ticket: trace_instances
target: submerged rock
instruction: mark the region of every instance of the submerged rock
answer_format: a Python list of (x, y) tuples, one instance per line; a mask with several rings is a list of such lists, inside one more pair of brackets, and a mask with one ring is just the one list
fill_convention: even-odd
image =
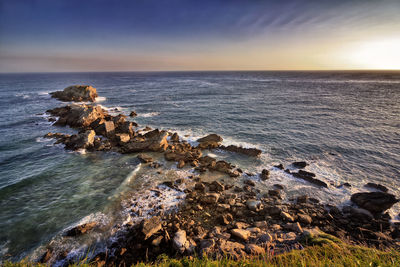
[(291, 173), (294, 177), (302, 179), (314, 184), (320, 186), (327, 188), (328, 188), (328, 185), (324, 182), (318, 179), (314, 178), (315, 176), (315, 174), (313, 173), (301, 170), (300, 170), (296, 173)]
[(301, 169), (305, 168), (308, 164), (304, 161), (300, 161), (298, 162), (294, 162), (293, 161), (292, 166), (296, 168)]
[(357, 193), (352, 195), (351, 197), (351, 201), (358, 205), (358, 206), (367, 210), (374, 214), (379, 214), (385, 211), (390, 208), (396, 203), (399, 201), (395, 196), (389, 193), (381, 192), (363, 192), (361, 193)]
[(58, 91), (50, 93), (51, 96), (58, 99), (58, 100), (65, 101), (73, 101), (77, 102), (86, 101), (94, 102), (96, 98), (98, 95), (96, 89), (91, 86), (85, 85), (74, 85), (66, 88), (62, 91)]
[(366, 184), (365, 187), (368, 187), (373, 188), (379, 190), (383, 192), (388, 192), (388, 188), (380, 184), (377, 184), (375, 183), (370, 182)]
[(262, 151), (256, 148), (246, 148), (238, 146), (232, 145), (228, 145), (230, 146), (220, 146), (220, 150), (221, 149), (228, 151), (237, 153), (242, 154), (253, 157), (258, 157), (261, 155)]

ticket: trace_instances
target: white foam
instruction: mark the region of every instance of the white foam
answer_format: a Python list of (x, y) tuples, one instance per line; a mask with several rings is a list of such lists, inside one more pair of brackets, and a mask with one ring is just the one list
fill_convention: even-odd
[(145, 118), (152, 117), (160, 115), (160, 112), (150, 112), (148, 113), (140, 113), (139, 112), (138, 117), (143, 117)]
[(36, 142), (41, 143), (46, 143), (54, 141), (50, 138), (38, 137), (35, 139)]
[(50, 92), (48, 91), (42, 91), (38, 92), (38, 95), (49, 95)]
[(98, 97), (96, 97), (95, 102), (102, 102), (106, 100), (108, 98), (100, 96)]

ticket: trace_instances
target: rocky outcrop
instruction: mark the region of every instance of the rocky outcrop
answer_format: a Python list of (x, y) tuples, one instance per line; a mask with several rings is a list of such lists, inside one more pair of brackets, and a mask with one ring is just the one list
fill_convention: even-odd
[(198, 144), (199, 142), (198, 148), (204, 149), (208, 148), (208, 149), (212, 148), (216, 148), (220, 146), (223, 140), (223, 138), (216, 134), (211, 134), (197, 140)]
[(126, 143), (121, 147), (121, 152), (124, 153), (145, 152), (146, 151), (161, 152), (166, 150), (168, 146), (167, 138), (169, 134), (165, 131), (161, 131), (157, 129), (152, 131), (145, 134), (141, 140), (133, 140)]
[(85, 85), (73, 85), (75, 86), (70, 86), (66, 88), (62, 91), (58, 91), (50, 93), (51, 96), (58, 99), (58, 100), (65, 101), (73, 101), (77, 102), (86, 101), (94, 102), (96, 98), (98, 95), (96, 89), (91, 86)]
[(394, 195), (388, 193), (382, 192), (363, 192), (361, 193), (357, 193), (352, 195), (351, 197), (351, 201), (358, 205), (360, 207), (369, 211), (374, 214), (379, 214), (385, 211), (390, 208), (396, 203), (399, 201)]
[(97, 223), (95, 222), (91, 222), (87, 223), (74, 227), (66, 232), (65, 235), (68, 236), (78, 236), (84, 234), (88, 232), (97, 226)]
[(46, 111), (54, 116), (59, 117), (55, 124), (56, 125), (63, 126), (67, 125), (71, 127), (76, 128), (88, 127), (94, 122), (99, 119), (104, 119), (108, 115), (106, 111), (101, 108), (100, 106), (71, 104), (66, 106)]
[(228, 145), (230, 146), (220, 146), (219, 148), (224, 150), (237, 153), (242, 154), (253, 157), (258, 157), (261, 155), (262, 151), (256, 148), (246, 148), (238, 146), (232, 145)]
[(323, 187), (328, 188), (328, 186), (325, 182), (315, 178), (315, 174), (307, 171), (300, 170), (296, 173), (292, 173), (289, 170), (288, 173), (290, 173), (295, 177), (298, 178), (305, 180), (313, 184)]

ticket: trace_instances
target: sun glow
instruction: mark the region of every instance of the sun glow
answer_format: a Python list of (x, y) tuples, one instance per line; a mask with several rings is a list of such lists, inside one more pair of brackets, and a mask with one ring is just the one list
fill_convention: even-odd
[(362, 68), (375, 69), (395, 70), (400, 69), (400, 37), (391, 38), (376, 40), (367, 41), (357, 44), (352, 50), (349, 55), (349, 61), (353, 64)]

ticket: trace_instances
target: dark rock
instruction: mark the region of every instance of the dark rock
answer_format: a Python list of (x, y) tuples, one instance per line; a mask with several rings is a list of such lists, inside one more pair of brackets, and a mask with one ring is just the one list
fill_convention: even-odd
[(152, 162), (153, 160), (151, 157), (145, 154), (141, 154), (136, 157), (141, 161), (141, 162), (146, 163)]
[(263, 169), (261, 175), (260, 173), (260, 178), (261, 180), (265, 180), (269, 179), (269, 177), (270, 173), (269, 170), (265, 169)]
[(398, 202), (398, 199), (393, 195), (388, 193), (382, 192), (363, 192), (361, 193), (357, 193), (352, 195), (351, 197), (351, 201), (358, 205), (358, 206), (367, 210), (374, 214), (378, 214), (390, 208), (396, 203)]
[(301, 169), (305, 168), (308, 164), (307, 163), (303, 161), (298, 161), (300, 162), (293, 162), (292, 165), (293, 167)]
[(88, 148), (93, 147), (95, 135), (95, 133), (93, 130), (89, 130), (71, 136), (70, 138), (65, 140), (64, 142), (67, 149), (75, 150)]
[(281, 164), (277, 164), (279, 165), (275, 165), (274, 167), (279, 169), (282, 170), (284, 169), (284, 166)]
[(245, 148), (233, 145), (228, 145), (230, 146), (220, 146), (219, 148), (224, 150), (237, 153), (242, 154), (253, 157), (258, 157), (261, 155), (262, 151), (258, 149), (254, 148)]
[(255, 185), (254, 181), (248, 179), (243, 182), (248, 185), (249, 185), (254, 187)]
[(138, 114), (134, 111), (131, 111), (129, 115), (131, 117), (136, 117), (137, 115)]
[(388, 193), (388, 188), (380, 184), (377, 184), (375, 183), (370, 182), (366, 184), (365, 187), (368, 187), (376, 189), (386, 193), (387, 191)]
[(197, 140), (199, 143), (198, 147), (202, 149), (209, 148), (218, 148), (223, 140), (219, 135), (213, 134), (211, 134)]
[(320, 186), (327, 188), (328, 186), (326, 183), (318, 179), (312, 177), (315, 177), (315, 174), (310, 172), (300, 170), (296, 173), (291, 173), (294, 177), (302, 179), (314, 184)]
[(51, 96), (58, 99), (62, 101), (74, 101), (78, 102), (85, 101), (89, 101), (94, 102), (96, 97), (98, 97), (96, 89), (91, 86), (83, 85), (73, 85), (75, 86), (70, 86), (66, 88), (62, 91), (58, 91), (50, 93)]
[(170, 139), (172, 142), (179, 142), (179, 138), (180, 139), (178, 134), (177, 133), (173, 133)]

